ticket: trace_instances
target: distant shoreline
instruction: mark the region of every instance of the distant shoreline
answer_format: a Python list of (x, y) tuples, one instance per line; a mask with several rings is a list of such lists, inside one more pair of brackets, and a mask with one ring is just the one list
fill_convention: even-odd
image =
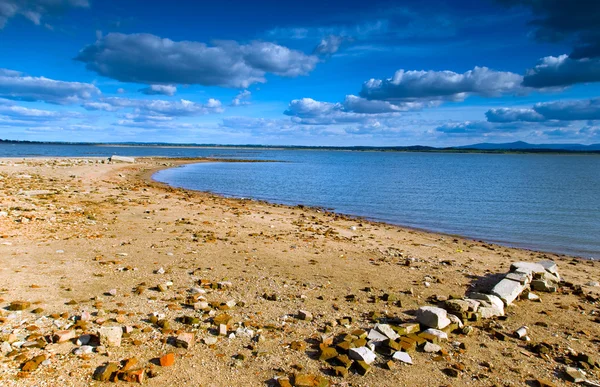
[[(0, 139), (0, 144), (25, 145), (76, 146), (111, 147), (120, 148), (132, 147), (145, 148), (169, 148), (174, 149), (178, 148), (191, 149), (229, 149), (260, 150), (319, 150), (323, 151), (390, 152), (441, 153), (470, 153), (493, 154), (565, 154), (588, 155), (600, 155), (600, 145), (596, 144), (587, 146), (578, 144), (568, 144), (564, 146), (583, 147), (580, 149), (560, 149), (544, 148), (544, 146), (561, 146), (559, 145), (542, 145), (519, 143), (520, 149), (501, 146), (511, 144), (479, 144), (456, 147), (436, 147), (415, 145), (415, 146), (339, 146), (310, 146), (288, 145), (257, 145), (247, 144), (243, 145), (203, 144), (181, 144), (159, 143), (105, 143), (83, 142), (52, 142), (36, 141), (4, 140)], [(497, 148), (483, 148), (497, 146)], [(590, 150), (582, 148), (591, 147)]]

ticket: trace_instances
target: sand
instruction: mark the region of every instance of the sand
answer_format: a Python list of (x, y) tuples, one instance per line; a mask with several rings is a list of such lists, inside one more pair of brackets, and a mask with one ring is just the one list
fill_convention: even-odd
[[(577, 286), (600, 280), (600, 263), (566, 256), (510, 248), (454, 236), (437, 234), (342, 216), (312, 208), (283, 206), (167, 187), (151, 181), (152, 171), (197, 160), (138, 159), (135, 164), (111, 164), (92, 159), (0, 159), (0, 308), (18, 300), (32, 302), (22, 313), (0, 310), (1, 341), (9, 339), (10, 333), (39, 332), (42, 338), (74, 322), (85, 311), (92, 313), (91, 321), (77, 335), (96, 332), (100, 323), (132, 327), (120, 346), (87, 355), (74, 356), (75, 343), (50, 344), (45, 348), (23, 349), (1, 357), (0, 384), (4, 386), (79, 386), (111, 384), (92, 380), (93, 371), (106, 362), (138, 357), (138, 367), (145, 367), (166, 353), (175, 353), (175, 363), (170, 367), (152, 366), (158, 375), (144, 382), (153, 386), (276, 386), (276, 377), (297, 374), (321, 375), (338, 386), (493, 385), (534, 385), (539, 377), (565, 386), (564, 363), (570, 352), (593, 354), (600, 353), (599, 302), (594, 297), (598, 288), (584, 286), (588, 299), (563, 286), (558, 293), (539, 293), (543, 302), (519, 301), (507, 308), (507, 318), (474, 323), (472, 335), (451, 334), (449, 341), (439, 344), (449, 352), (445, 357), (418, 351), (411, 353), (414, 365), (397, 364), (391, 371), (382, 367), (388, 359), (382, 356), (365, 377), (352, 372), (345, 378), (332, 376), (329, 365), (318, 360), (318, 341), (327, 325), (333, 335), (374, 327), (370, 312), (393, 321), (412, 321), (412, 312), (420, 306), (435, 304), (435, 300), (488, 286), (515, 261), (556, 260), (564, 280)], [(184, 307), (191, 288), (200, 286), (200, 280), (212, 284), (223, 281), (222, 289), (203, 288), (215, 314), (226, 313), (232, 317), (227, 334), (235, 333), (236, 337), (221, 336), (213, 346), (202, 341), (214, 333), (211, 316)], [(494, 337), (494, 330), (509, 334), (523, 325), (529, 326), (532, 343), (548, 343), (552, 349), (549, 356), (540, 356), (523, 341), (509, 337), (503, 342)], [(195, 334), (195, 343), (188, 349), (174, 347), (173, 338), (183, 331)], [(41, 353), (49, 359), (32, 372), (19, 372), (23, 362)], [(148, 320), (151, 313), (165, 314), (171, 329), (161, 329)], [(178, 319), (184, 316), (200, 317), (200, 325), (187, 325)], [(309, 311), (314, 317), (311, 322), (297, 319), (299, 310)], [(386, 293), (396, 295), (401, 302), (385, 302), (378, 298)], [(289, 346), (294, 341), (306, 342), (306, 350), (295, 350)], [(460, 369), (457, 377), (449, 376), (441, 370), (454, 367)], [(335, 324), (343, 316), (353, 319), (348, 327)], [(153, 287), (170, 282), (174, 283), (163, 293)], [(598, 380), (600, 370), (589, 370), (589, 379)], [(134, 291), (141, 283), (146, 290), (140, 295)], [(228, 301), (236, 302), (230, 310), (222, 305)], [(55, 315), (67, 312), (69, 320)], [(462, 351), (454, 344), (465, 343)]]

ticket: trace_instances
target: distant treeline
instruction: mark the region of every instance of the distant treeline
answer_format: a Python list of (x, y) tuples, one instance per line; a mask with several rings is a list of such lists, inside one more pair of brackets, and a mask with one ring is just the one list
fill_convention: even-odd
[(205, 144), (188, 143), (178, 144), (159, 142), (150, 143), (132, 142), (115, 142), (107, 143), (85, 142), (54, 142), (0, 139), (0, 144), (45, 145), (82, 146), (119, 146), (142, 147), (183, 147), (221, 148), (242, 149), (277, 149), (300, 150), (325, 150), (348, 151), (367, 151), (390, 152), (420, 152), (443, 153), (480, 153), (503, 154), (507, 153), (514, 154), (539, 153), (568, 154), (600, 154), (600, 150), (579, 150), (544, 148), (533, 148), (505, 149), (500, 148), (494, 149), (485, 149), (477, 148), (477, 145), (456, 147), (437, 147), (414, 145), (416, 146), (388, 146), (384, 147), (372, 146), (311, 146), (289, 145), (257, 145), (253, 144), (241, 145)]

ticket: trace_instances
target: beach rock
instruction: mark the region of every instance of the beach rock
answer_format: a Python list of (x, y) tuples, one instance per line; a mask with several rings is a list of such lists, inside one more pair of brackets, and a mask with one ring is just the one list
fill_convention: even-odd
[(523, 285), (526, 285), (530, 283), (532, 279), (532, 275), (529, 273), (516, 272), (513, 272), (506, 274), (505, 278), (514, 281), (518, 282)]
[(98, 334), (100, 341), (100, 345), (108, 347), (119, 347), (121, 344), (122, 335), (123, 331), (120, 326), (113, 326), (109, 327), (102, 327), (98, 330)]
[(426, 342), (423, 348), (423, 351), (429, 353), (437, 353), (441, 351), (443, 349), (438, 345), (433, 343), (427, 342)]
[(409, 364), (413, 364), (411, 356), (408, 353), (400, 351), (396, 351), (392, 357), (393, 359)]
[(440, 341), (447, 340), (448, 338), (448, 334), (442, 331), (437, 329), (430, 328), (428, 329), (423, 331), (419, 336), (429, 340), (436, 341)]
[(18, 311), (27, 309), (30, 307), (31, 303), (26, 301), (13, 301), (15, 302), (11, 302), (8, 308), (11, 311)]
[(79, 356), (93, 353), (94, 347), (93, 347), (89, 345), (84, 345), (80, 347), (75, 349), (72, 353), (78, 356)]
[(513, 262), (510, 267), (510, 272), (517, 272), (533, 274), (536, 273), (542, 273), (546, 272), (545, 266), (539, 263), (527, 262)]
[(558, 266), (554, 261), (550, 260), (542, 260), (544, 261), (540, 261), (537, 263), (544, 267), (547, 272), (553, 274), (560, 279), (560, 276), (558, 270)]
[(53, 337), (53, 342), (56, 343), (62, 343), (71, 340), (75, 338), (76, 334), (74, 330), (63, 330), (55, 332), (55, 333)]
[(446, 310), (436, 307), (426, 306), (418, 308), (416, 315), (418, 322), (425, 326), (436, 329), (442, 329), (449, 325), (452, 322), (448, 319)]
[(379, 332), (374, 329), (371, 329), (368, 334), (367, 339), (368, 340), (371, 342), (380, 342), (384, 341), (388, 339), (388, 337), (383, 334)]
[(168, 367), (173, 365), (175, 361), (175, 354), (173, 353), (170, 353), (166, 354), (159, 359), (159, 362), (162, 367)]
[(313, 319), (313, 317), (312, 313), (309, 312), (304, 310), (300, 310), (298, 313), (299, 318), (302, 320), (308, 321), (312, 321)]
[(95, 372), (94, 371), (93, 379), (98, 381), (105, 382), (111, 380), (112, 375), (116, 373), (119, 369), (119, 365), (120, 364), (111, 362), (103, 366), (97, 368)]
[(566, 377), (567, 375), (567, 380), (568, 380), (574, 383), (581, 383), (585, 381), (586, 379), (586, 374), (582, 371), (579, 369), (572, 367), (566, 367), (565, 372)]
[(400, 337), (388, 324), (376, 324), (375, 329), (384, 335), (388, 338), (392, 340), (395, 340)]
[(457, 316), (452, 314), (449, 314), (447, 315), (451, 322), (452, 323), (457, 325), (459, 329), (461, 329), (465, 326), (464, 325), (461, 319)]
[(112, 155), (109, 159), (110, 162), (118, 162), (131, 163), (135, 163), (135, 158), (131, 157), (122, 156), (116, 155)]
[(366, 364), (370, 364), (374, 362), (376, 360), (376, 356), (374, 352), (370, 349), (366, 347), (360, 347), (356, 348), (351, 348), (349, 351), (349, 357), (352, 359), (365, 362)]
[(175, 346), (179, 348), (183, 348), (187, 349), (191, 348), (194, 343), (194, 333), (184, 332), (178, 335), (175, 340)]
[(504, 278), (494, 286), (490, 292), (500, 298), (504, 302), (505, 306), (510, 305), (521, 293), (526, 287), (519, 282)]
[(447, 311), (451, 312), (461, 313), (469, 311), (471, 304), (468, 300), (458, 299), (454, 299), (446, 301), (445, 300), (444, 307)]

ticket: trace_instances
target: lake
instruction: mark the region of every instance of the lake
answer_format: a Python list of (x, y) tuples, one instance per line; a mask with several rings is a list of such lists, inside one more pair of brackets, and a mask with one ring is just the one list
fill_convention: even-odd
[(156, 180), (178, 187), (212, 192), (233, 197), (251, 198), (292, 205), (300, 204), (322, 207), (346, 214), (362, 216), (370, 219), (450, 234), (456, 234), (506, 245), (600, 259), (600, 156), (591, 155), (414, 153), (243, 149), (42, 145), (0, 145), (0, 157), (35, 156), (69, 156), (84, 157), (113, 155), (187, 157), (214, 157), (282, 161), (271, 163), (201, 163), (160, 171), (153, 176)]

